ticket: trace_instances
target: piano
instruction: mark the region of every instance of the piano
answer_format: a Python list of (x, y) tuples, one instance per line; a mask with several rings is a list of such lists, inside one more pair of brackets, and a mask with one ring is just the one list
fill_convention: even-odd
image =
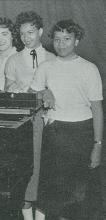
[(25, 190), (32, 174), (33, 168), (33, 140), (32, 121), (33, 115), (35, 115), (39, 110), (42, 106), (42, 99), (39, 93), (19, 93), (17, 94), (13, 93), (1, 92), (0, 95), (0, 210), (6, 209), (11, 211), (19, 209), (21, 204), (24, 199)]

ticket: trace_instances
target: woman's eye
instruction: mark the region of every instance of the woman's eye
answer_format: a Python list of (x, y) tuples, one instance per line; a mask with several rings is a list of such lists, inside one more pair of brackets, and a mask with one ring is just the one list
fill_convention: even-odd
[(56, 43), (69, 41), (72, 39), (68, 37), (67, 38), (61, 39), (54, 39), (54, 40)]
[(65, 38), (66, 41), (70, 40), (70, 38), (66, 37), (68, 38)]
[(54, 39), (55, 42), (59, 42), (61, 40), (57, 39)]

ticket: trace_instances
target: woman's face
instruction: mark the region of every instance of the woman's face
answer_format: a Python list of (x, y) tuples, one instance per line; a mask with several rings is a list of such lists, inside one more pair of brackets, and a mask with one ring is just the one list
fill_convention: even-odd
[(36, 26), (31, 24), (31, 23), (24, 23), (26, 24), (21, 24), (20, 31), (20, 33), (21, 39), (24, 44), (27, 48), (31, 48), (32, 49), (38, 47), (40, 44), (40, 38), (42, 34), (42, 29), (39, 29), (39, 30), (35, 27)]
[(1, 53), (3, 51), (5, 51), (12, 47), (12, 35), (10, 31), (7, 27), (4, 27), (0, 26), (0, 49)]
[(54, 48), (58, 56), (64, 57), (68, 57), (74, 55), (75, 53), (75, 45), (76, 47), (79, 41), (75, 38), (75, 34), (72, 32), (73, 33), (68, 33), (65, 29), (62, 33), (62, 31), (56, 31), (54, 35), (54, 39), (53, 42)]

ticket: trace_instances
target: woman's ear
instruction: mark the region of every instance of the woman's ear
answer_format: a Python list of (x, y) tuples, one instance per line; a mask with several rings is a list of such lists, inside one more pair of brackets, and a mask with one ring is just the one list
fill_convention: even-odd
[(77, 46), (79, 44), (79, 40), (77, 38), (75, 41), (75, 46)]
[(41, 37), (43, 33), (43, 28), (40, 28), (39, 31), (39, 36)]

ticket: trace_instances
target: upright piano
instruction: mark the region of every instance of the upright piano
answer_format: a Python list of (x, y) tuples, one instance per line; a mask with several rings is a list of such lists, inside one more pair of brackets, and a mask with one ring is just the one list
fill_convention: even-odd
[(32, 122), (33, 114), (34, 116), (38, 110), (42, 107), (42, 101), (40, 95), (37, 93), (17, 93), (19, 94), (11, 93), (5, 93), (1, 92), (0, 95), (0, 210), (7, 207), (8, 210), (15, 210), (19, 208), (24, 198), (25, 190), (32, 174), (33, 166), (33, 141), (32, 134), (33, 136), (32, 127)]

